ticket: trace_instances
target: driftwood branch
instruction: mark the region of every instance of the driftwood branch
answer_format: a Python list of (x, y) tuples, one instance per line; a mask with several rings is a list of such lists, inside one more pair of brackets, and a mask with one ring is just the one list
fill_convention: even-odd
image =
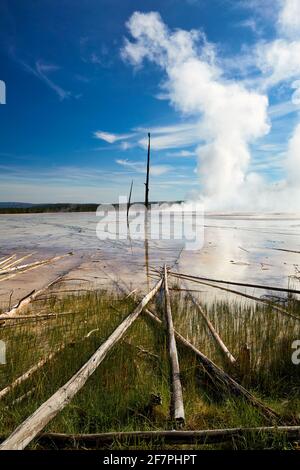
[(172, 317), (170, 297), (168, 286), (168, 277), (166, 265), (164, 267), (164, 282), (165, 304), (165, 312), (166, 322), (168, 334), (168, 347), (170, 360), (171, 372), (172, 394), (172, 398), (171, 413), (172, 417), (175, 421), (176, 426), (180, 427), (184, 425), (185, 419), (184, 407), (183, 400), (182, 389), (180, 377), (180, 370), (177, 349), (174, 331), (173, 321)]
[(91, 357), (74, 375), (68, 382), (59, 389), (14, 431), (0, 446), (0, 450), (21, 450), (25, 448), (50, 421), (66, 406), (83, 386), (104, 359), (113, 346), (120, 340), (148, 303), (155, 295), (162, 285), (162, 279), (160, 279), (153, 289), (146, 295), (130, 315), (125, 318), (109, 337), (97, 350)]

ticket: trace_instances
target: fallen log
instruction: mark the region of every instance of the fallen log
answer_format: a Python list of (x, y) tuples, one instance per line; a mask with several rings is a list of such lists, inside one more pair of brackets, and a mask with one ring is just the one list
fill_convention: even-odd
[[(55, 317), (58, 318), (61, 316), (72, 314), (73, 314), (77, 313), (72, 311), (68, 312), (49, 313), (41, 314), (30, 314), (26, 315), (10, 316), (9, 315), (5, 317), (5, 320), (12, 320), (16, 321), (21, 320), (33, 320), (37, 319), (38, 320), (42, 320)], [(21, 322), (24, 323), (26, 322)]]
[(33, 395), (35, 391), (35, 387), (24, 394), (14, 400), (13, 400), (11, 404), (4, 407), (5, 410), (9, 410), (16, 405), (20, 404), (21, 403), (29, 397)]
[(160, 279), (155, 286), (141, 301), (131, 314), (126, 317), (119, 325), (109, 337), (96, 351), (91, 357), (66, 384), (59, 389), (14, 431), (0, 446), (0, 450), (21, 450), (25, 448), (50, 421), (66, 406), (83, 386), (104, 359), (113, 346), (120, 340), (148, 303), (155, 295), (162, 285), (162, 279)]
[(236, 363), (236, 359), (235, 358), (228, 349), (227, 347), (220, 336), (217, 332), (207, 316), (204, 311), (200, 304), (197, 301), (191, 293), (189, 293), (189, 296), (197, 309), (202, 316), (206, 323), (212, 335), (223, 354), (230, 364), (234, 364)]
[[(74, 341), (70, 341), (72, 342), (64, 343), (57, 347), (57, 349), (45, 357), (40, 360), (34, 365), (27, 370), (26, 372), (16, 379), (9, 385), (0, 391), (0, 400), (4, 398), (8, 394), (19, 385), (23, 383), (30, 378), (33, 374), (44, 366), (48, 362), (49, 362), (57, 355), (67, 347), (71, 345), (74, 346)], [(83, 341), (85, 339), (90, 337), (92, 333), (96, 332), (99, 329), (94, 329), (77, 342)]]
[(35, 299), (49, 288), (60, 280), (63, 276), (59, 276), (53, 281), (52, 281), (44, 287), (37, 291), (34, 290), (32, 291), (21, 299), (20, 299), (18, 303), (8, 311), (4, 313), (0, 314), (0, 319), (4, 319), (8, 316), (12, 317), (18, 315), (19, 312), (29, 305), (29, 303)]
[(71, 255), (67, 254), (66, 255), (62, 255), (50, 258), (40, 261), (35, 261), (37, 262), (22, 265), (13, 267), (9, 269), (0, 270), (0, 275), (10, 274), (17, 271), (21, 271), (27, 269), (37, 266), (39, 266), (51, 263), (59, 260)]
[(74, 434), (52, 433), (44, 433), (37, 436), (38, 443), (42, 446), (54, 446), (58, 448), (76, 448), (80, 447), (97, 449), (105, 445), (110, 445), (116, 443), (125, 443), (128, 445), (134, 445), (141, 441), (145, 441), (150, 443), (154, 441), (162, 441), (167, 444), (196, 444), (200, 445), (229, 442), (235, 439), (250, 437), (257, 439), (260, 437), (264, 439), (268, 438), (272, 439), (282, 437), (290, 442), (299, 441), (300, 437), (300, 426), (271, 426), (269, 427), (260, 427), (216, 429), (189, 431), (146, 431), (112, 432), (93, 434)]
[[(267, 406), (259, 400), (257, 398), (219, 367), (179, 333), (175, 329), (174, 333), (177, 340), (195, 354), (208, 373), (218, 381), (221, 386), (224, 386), (234, 394), (243, 398), (262, 413), (265, 417), (272, 421), (280, 419), (280, 416), (274, 410)], [(153, 313), (148, 309), (144, 309), (145, 313), (156, 323), (163, 326), (162, 321)]]
[(248, 287), (252, 288), (268, 290), (284, 292), (300, 294), (300, 290), (295, 289), (283, 288), (274, 286), (270, 286), (266, 285), (266, 286), (258, 284), (242, 283), (233, 281), (219, 280), (210, 278), (195, 276), (177, 272), (171, 271), (169, 271), (169, 274), (175, 277), (181, 277), (186, 279), (189, 280), (193, 279), (198, 280), (218, 283), (223, 284), (234, 285), (244, 287)]
[[(183, 279), (203, 285), (207, 286), (227, 292), (235, 294), (255, 301), (269, 306), (270, 307), (274, 310), (279, 312), (286, 316), (287, 316), (299, 321), (300, 317), (297, 316), (289, 312), (285, 309), (276, 305), (275, 305), (271, 302), (265, 299), (262, 299), (258, 297), (238, 291), (220, 286), (216, 285), (206, 282), (194, 279), (189, 279), (183, 278)], [(180, 276), (177, 277), (180, 278)]]
[(181, 383), (180, 376), (180, 370), (177, 350), (171, 308), (170, 296), (168, 288), (168, 277), (166, 265), (164, 265), (164, 282), (165, 304), (165, 313), (168, 335), (168, 346), (171, 370), (172, 397), (171, 412), (171, 416), (174, 421), (176, 426), (181, 427), (184, 425), (185, 420), (185, 416)]
[(0, 266), (6, 265), (8, 262), (15, 258), (16, 258), (16, 254), (13, 254), (13, 255), (7, 258), (2, 259), (0, 263)]
[(31, 254), (28, 254), (20, 258), (13, 261), (8, 264), (5, 264), (5, 270), (7, 270), (7, 269), (12, 267), (28, 258), (33, 255), (33, 253), (29, 253)]

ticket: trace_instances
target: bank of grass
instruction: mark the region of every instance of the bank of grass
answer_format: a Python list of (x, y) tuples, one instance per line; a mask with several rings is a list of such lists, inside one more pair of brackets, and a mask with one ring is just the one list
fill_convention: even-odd
[[(101, 291), (35, 303), (34, 311), (45, 309), (52, 312), (74, 312), (54, 319), (22, 324), (0, 330), (0, 337), (7, 344), (7, 364), (0, 366), (0, 389), (9, 384), (31, 366), (64, 343), (69, 345), (23, 384), (17, 387), (0, 402), (0, 435), (7, 436), (75, 373), (86, 361), (122, 320), (132, 311), (137, 302), (131, 298)], [(169, 368), (165, 333), (143, 313), (131, 327), (122, 341), (118, 343), (72, 401), (47, 427), (45, 431), (67, 433), (96, 433), (113, 431), (156, 430), (173, 429), (169, 418), (170, 389), (169, 384)], [(227, 346), (235, 357), (239, 357), (245, 344), (249, 346), (251, 355), (250, 368), (243, 366), (240, 370), (232, 369), (222, 357), (203, 319), (185, 295), (172, 292), (172, 307), (175, 328), (205, 354), (247, 387), (252, 393), (281, 414), (284, 424), (298, 424), (300, 416), (300, 366), (293, 365), (291, 358), (293, 340), (300, 338), (300, 322), (275, 312), (271, 308), (247, 303), (228, 302), (214, 303), (207, 309), (207, 313)], [(235, 398), (219, 388), (204, 372), (202, 367), (192, 353), (178, 344), (186, 417), (186, 429), (193, 430), (223, 428), (265, 426), (270, 424), (260, 413), (241, 399)], [(229, 443), (206, 446), (184, 445), (179, 448), (233, 448), (252, 449), (261, 448), (288, 449), (294, 446), (278, 434), (271, 440), (262, 434), (258, 437), (250, 434), (245, 438), (236, 438)], [(145, 412), (151, 393), (160, 394), (162, 398), (162, 405), (158, 406), (150, 416)], [(150, 444), (136, 443), (135, 448), (171, 448), (162, 442), (154, 441)], [(161, 316), (162, 312), (159, 298), (150, 306)], [(294, 301), (289, 307), (294, 313), (299, 314), (298, 304)], [(30, 395), (17, 404), (15, 400), (29, 391)], [(35, 441), (30, 444), (29, 448), (40, 448), (39, 442)], [(126, 444), (119, 445), (117, 441), (112, 448), (128, 448)], [(82, 339), (91, 331), (89, 338)]]

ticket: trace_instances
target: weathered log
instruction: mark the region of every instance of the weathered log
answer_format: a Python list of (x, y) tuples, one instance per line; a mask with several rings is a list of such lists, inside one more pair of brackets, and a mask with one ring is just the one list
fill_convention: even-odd
[(66, 406), (83, 386), (104, 359), (113, 346), (121, 339), (131, 325), (138, 317), (143, 309), (159, 290), (162, 284), (162, 279), (160, 279), (152, 290), (145, 296), (132, 313), (125, 318), (109, 337), (96, 351), (91, 357), (74, 375), (66, 384), (59, 389), (14, 431), (0, 446), (0, 450), (20, 450), (25, 448), (48, 423)]
[[(174, 333), (177, 340), (195, 354), (200, 361), (206, 371), (222, 385), (225, 385), (227, 389), (237, 396), (240, 396), (261, 412), (267, 418), (272, 421), (280, 419), (280, 416), (272, 409), (264, 404), (246, 389), (219, 367), (179, 333), (175, 329)], [(162, 321), (148, 309), (144, 309), (145, 313), (154, 321), (163, 327)]]
[(10, 257), (2, 259), (0, 263), (0, 266), (6, 265), (9, 261), (15, 258), (16, 258), (16, 254), (11, 255)]
[(268, 300), (266, 299), (262, 299), (258, 297), (238, 291), (227, 288), (206, 282), (195, 279), (185, 278), (187, 277), (181, 277), (181, 275), (175, 276), (189, 281), (192, 282), (211, 287), (217, 289), (244, 297), (269, 306), (270, 307), (274, 310), (279, 312), (286, 316), (287, 316), (299, 321), (300, 317), (297, 316), (289, 312), (285, 309), (276, 305)]
[(16, 271), (20, 271), (37, 266), (40, 266), (54, 262), (64, 258), (64, 257), (71, 256), (68, 254), (64, 254), (66, 255), (62, 255), (50, 258), (32, 263), (22, 265), (13, 267), (13, 268), (1, 270), (0, 273), (1, 276), (6, 274), (10, 274)]
[(170, 296), (168, 288), (168, 277), (166, 265), (164, 267), (164, 282), (165, 304), (165, 312), (166, 322), (168, 334), (168, 346), (170, 362), (171, 374), (172, 393), (171, 416), (175, 421), (175, 425), (179, 427), (183, 426), (185, 421), (185, 417), (183, 399), (181, 382), (180, 377), (180, 370), (178, 356), (173, 323), (171, 308)]
[(59, 281), (62, 277), (63, 276), (59, 276), (53, 281), (52, 281), (44, 287), (37, 291), (34, 290), (25, 296), (21, 299), (19, 301), (13, 308), (6, 312), (0, 315), (0, 319), (4, 319), (5, 320), (7, 316), (13, 317), (17, 315), (25, 308), (35, 299), (53, 285)]
[(12, 403), (4, 407), (4, 410), (8, 410), (17, 405), (21, 403), (29, 397), (33, 395), (35, 391), (35, 387), (33, 388), (19, 397), (12, 401)]
[(299, 441), (300, 437), (300, 426), (271, 426), (269, 427), (258, 427), (217, 429), (213, 429), (190, 431), (140, 431), (118, 432), (111, 432), (95, 434), (74, 434), (52, 433), (44, 433), (37, 436), (38, 443), (42, 446), (61, 448), (76, 448), (80, 447), (89, 448), (101, 448), (101, 446), (110, 445), (116, 442), (131, 445), (135, 445), (141, 441), (151, 442), (156, 441), (162, 441), (169, 444), (196, 444), (200, 445), (229, 442), (235, 439), (250, 437), (257, 439), (260, 437), (266, 440), (266, 438), (271, 440), (280, 437), (290, 442)]
[(182, 273), (177, 272), (169, 271), (169, 274), (176, 277), (181, 277), (190, 280), (194, 279), (198, 280), (218, 283), (230, 285), (234, 285), (243, 287), (247, 287), (259, 289), (269, 290), (283, 292), (293, 293), (300, 294), (300, 290), (294, 289), (284, 288), (273, 286), (257, 284), (244, 283), (232, 281), (223, 280), (219, 280), (210, 278), (203, 277), (190, 275)]
[[(78, 313), (73, 311), (71, 312), (47, 313), (43, 314), (34, 314), (13, 316), (9, 316), (5, 317), (5, 322), (4, 320), (2, 324), (0, 319), (0, 329), (6, 328), (9, 327), (18, 326), (26, 324), (30, 322), (44, 320), (53, 319), (57, 319), (63, 316)], [(15, 323), (7, 325), (5, 323), (10, 320), (15, 321)]]
[(19, 385), (27, 380), (37, 371), (42, 368), (45, 364), (49, 362), (57, 355), (67, 347), (75, 344), (73, 343), (79, 342), (90, 337), (94, 332), (98, 331), (98, 329), (92, 330), (80, 340), (75, 342), (73, 341), (65, 343), (59, 346), (52, 352), (45, 357), (40, 360), (26, 371), (26, 372), (16, 379), (9, 385), (0, 391), (0, 400), (10, 393), (14, 389)]
[(189, 296), (199, 312), (202, 316), (206, 323), (211, 333), (217, 344), (227, 360), (228, 360), (230, 364), (235, 364), (236, 360), (227, 347), (224, 343), (222, 339), (215, 329), (213, 325), (210, 321), (208, 317), (201, 306), (190, 292), (189, 291)]
[(31, 254), (28, 254), (20, 258), (13, 261), (8, 264), (5, 264), (4, 269), (7, 270), (9, 268), (11, 268), (17, 264), (18, 264), (28, 258), (33, 255), (33, 253), (29, 253)]

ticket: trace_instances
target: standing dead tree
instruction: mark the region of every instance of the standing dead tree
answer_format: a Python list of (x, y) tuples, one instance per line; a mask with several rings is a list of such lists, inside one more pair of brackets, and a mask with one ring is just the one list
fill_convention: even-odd
[(129, 223), (129, 213), (131, 202), (132, 191), (133, 185), (133, 180), (132, 180), (130, 188), (129, 197), (127, 207), (127, 226)]
[(149, 182), (150, 164), (150, 133), (148, 133), (148, 144), (147, 163), (147, 171), (146, 175), (145, 192), (145, 204), (147, 210), (149, 207)]
[(91, 357), (74, 375), (67, 383), (60, 388), (14, 431), (0, 446), (0, 450), (21, 450), (25, 448), (52, 419), (69, 403), (76, 394), (84, 385), (88, 379), (94, 372), (104, 359), (113, 346), (121, 339), (132, 324), (138, 317), (144, 308), (156, 294), (162, 285), (162, 279), (160, 279), (154, 287), (141, 301), (131, 314), (126, 317), (103, 344), (97, 350)]
[(177, 349), (174, 331), (173, 321), (172, 317), (170, 297), (168, 285), (168, 277), (166, 265), (164, 265), (164, 281), (165, 303), (165, 310), (166, 322), (168, 334), (168, 345), (170, 361), (171, 371), (172, 394), (171, 415), (175, 422), (175, 425), (179, 427), (183, 426), (185, 421), (185, 417), (183, 401), (182, 389), (180, 377), (180, 370)]

